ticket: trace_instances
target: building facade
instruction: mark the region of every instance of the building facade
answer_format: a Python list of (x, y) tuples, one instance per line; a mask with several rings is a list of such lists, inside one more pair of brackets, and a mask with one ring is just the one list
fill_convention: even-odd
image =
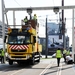
[[(63, 50), (63, 35), (61, 34), (60, 33), (59, 25), (55, 23), (47, 23), (47, 34), (48, 38), (47, 39), (48, 39), (47, 43), (48, 51), (48, 55), (51, 55), (56, 52), (56, 50), (58, 47), (62, 49), (60, 50)], [(43, 52), (41, 53), (45, 54), (46, 51), (46, 38), (40, 38), (40, 43), (41, 43), (43, 48)], [(67, 36), (65, 36), (66, 44), (66, 48), (69, 48), (69, 37)]]

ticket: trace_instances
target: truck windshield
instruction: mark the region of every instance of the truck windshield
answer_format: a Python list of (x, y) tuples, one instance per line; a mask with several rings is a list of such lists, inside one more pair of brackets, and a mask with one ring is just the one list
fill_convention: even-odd
[(11, 44), (25, 44), (28, 43), (26, 44), (30, 43), (30, 36), (9, 36), (8, 39), (8, 43)]

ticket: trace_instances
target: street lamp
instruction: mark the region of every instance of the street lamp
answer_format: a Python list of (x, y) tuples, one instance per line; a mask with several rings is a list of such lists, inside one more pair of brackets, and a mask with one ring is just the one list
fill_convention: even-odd
[(33, 9), (29, 8), (28, 7), (27, 12), (30, 16), (30, 21), (32, 19), (31, 14), (32, 14), (32, 10)]
[(53, 10), (55, 13), (56, 14), (59, 12), (59, 8), (58, 7), (54, 7)]

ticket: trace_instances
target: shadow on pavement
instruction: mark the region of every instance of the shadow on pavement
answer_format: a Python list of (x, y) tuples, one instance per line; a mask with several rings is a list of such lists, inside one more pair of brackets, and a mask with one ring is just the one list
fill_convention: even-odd
[(62, 70), (66, 70), (74, 67), (72, 66), (74, 65), (69, 65), (71, 66), (67, 65), (68, 66), (65, 65), (63, 66), (67, 66), (63, 68), (55, 66), (54, 66), (49, 69), (51, 71), (41, 75), (48, 75), (54, 73), (56, 73), (58, 71), (58, 67), (62, 72)]

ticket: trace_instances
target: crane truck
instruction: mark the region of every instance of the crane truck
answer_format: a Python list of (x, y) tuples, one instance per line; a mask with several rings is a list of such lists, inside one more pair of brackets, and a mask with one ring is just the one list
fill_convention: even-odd
[(38, 27), (35, 22), (34, 20), (28, 20), (28, 25), (22, 25), (21, 28), (10, 28), (9, 26), (8, 31), (8, 32), (6, 36), (5, 35), (5, 40), (4, 41), (7, 45), (8, 60), (9, 64), (9, 65), (13, 65), (13, 62), (17, 62), (19, 64), (24, 64), (26, 62), (30, 62), (31, 64), (35, 64), (36, 60), (38, 62), (40, 62), (40, 57), (42, 50), (42, 46), (43, 45), (39, 44), (38, 39), (39, 41), (38, 37), (39, 39), (38, 34), (38, 30), (37, 32)]

